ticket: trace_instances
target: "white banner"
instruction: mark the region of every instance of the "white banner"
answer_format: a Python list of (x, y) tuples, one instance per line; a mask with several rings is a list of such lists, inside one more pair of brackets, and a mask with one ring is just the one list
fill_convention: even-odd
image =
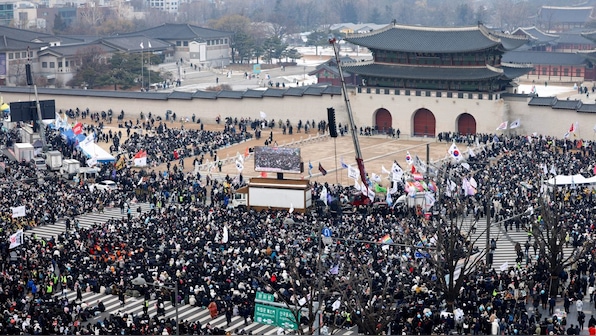
[(15, 233), (11, 235), (9, 239), (10, 243), (9, 249), (12, 249), (23, 244), (23, 229), (19, 230)]
[(94, 157), (89, 159), (86, 162), (86, 163), (88, 167), (92, 167), (98, 164), (97, 159)]
[(19, 206), (17, 207), (12, 207), (12, 218), (23, 217), (26, 215), (26, 210), (25, 206)]
[(134, 166), (138, 167), (142, 167), (147, 166), (147, 158), (145, 155), (144, 157), (136, 158), (133, 159)]
[(359, 176), (359, 170), (351, 166), (349, 166), (348, 169), (348, 177), (353, 178), (351, 179), (357, 180)]

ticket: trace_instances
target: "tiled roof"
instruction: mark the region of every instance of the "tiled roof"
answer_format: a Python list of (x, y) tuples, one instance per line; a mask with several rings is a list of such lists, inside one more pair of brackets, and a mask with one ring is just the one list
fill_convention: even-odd
[(551, 106), (557, 101), (556, 97), (544, 97), (534, 96), (527, 105), (534, 106)]
[(553, 109), (560, 109), (577, 110), (581, 105), (581, 100), (556, 100), (554, 104), (552, 106)]
[(304, 95), (315, 95), (319, 96), (322, 95), (322, 94), (326, 87), (320, 86), (308, 86), (304, 92)]
[(217, 92), (212, 91), (208, 91), (198, 90), (193, 94), (193, 98), (210, 99), (217, 99)]
[(50, 34), (43, 33), (22, 29), (15, 28), (1, 25), (0, 28), (0, 35), (5, 35), (9, 36), (13, 39), (23, 41), (32, 41), (36, 40), (49, 39), (53, 38), (55, 41), (60, 39)]
[(389, 25), (383, 29), (366, 34), (349, 36), (344, 40), (371, 49), (395, 51), (414, 52), (459, 52), (474, 51), (495, 48), (501, 46), (506, 50), (516, 45), (515, 41), (522, 43), (516, 46), (518, 47), (528, 41), (525, 37), (499, 34), (491, 32), (483, 26), (478, 26), (458, 28), (437, 28), (413, 26)]
[(586, 38), (592, 41), (596, 41), (596, 30), (594, 30), (590, 31), (582, 32), (581, 35)]
[(268, 88), (263, 94), (263, 97), (276, 97), (283, 98), (284, 94), (286, 90), (272, 88)]
[(122, 35), (141, 35), (156, 39), (167, 40), (173, 40), (177, 39), (184, 40), (192, 40), (212, 38), (225, 37), (231, 36), (230, 32), (221, 31), (210, 29), (188, 24), (169, 24), (167, 23), (162, 25)]
[(37, 54), (40, 56), (47, 54), (51, 54), (58, 55), (65, 57), (72, 56), (76, 55), (79, 51), (89, 48), (97, 47), (101, 48), (104, 52), (109, 53), (113, 53), (119, 51), (114, 48), (98, 42), (97, 40), (95, 43), (89, 44), (81, 44), (61, 46), (50, 47), (41, 51)]
[(245, 91), (243, 95), (243, 97), (252, 98), (262, 98), (265, 91), (263, 90), (258, 90), (250, 89), (246, 91)]
[[(232, 99), (250, 98), (254, 97), (253, 93), (258, 90), (235, 91), (227, 90), (218, 92), (214, 91), (206, 91), (198, 90), (193, 93), (180, 91), (168, 92), (148, 92), (126, 91), (96, 90), (45, 88), (39, 88), (39, 93), (49, 95), (95, 96), (100, 97), (105, 97), (142, 99), (157, 100), (180, 99), (189, 99), (189, 97), (203, 99), (234, 98)], [(272, 97), (297, 96), (299, 92), (311, 95), (325, 95), (330, 94), (337, 95), (341, 95), (341, 89), (339, 86), (319, 85), (310, 85), (283, 89), (269, 88), (263, 91), (263, 97)], [(18, 93), (29, 92), (29, 87), (2, 87), (2, 91), (9, 93), (13, 92)], [(287, 94), (289, 90), (292, 94)], [(244, 96), (248, 92), (248, 96)]]
[(535, 27), (520, 27), (515, 30), (512, 34), (516, 34), (520, 32), (526, 36), (531, 40), (543, 43), (549, 42), (557, 39), (558, 35), (548, 34), (542, 31)]
[(174, 91), (167, 97), (170, 99), (179, 99), (190, 100), (193, 98), (193, 94), (189, 92), (179, 91)]
[(342, 91), (341, 87), (337, 86), (327, 86), (323, 91), (322, 93), (324, 94), (341, 95)]
[[(337, 76), (339, 76), (339, 71), (337, 67), (338, 66), (331, 66), (325, 63), (319, 65), (313, 70), (308, 73), (309, 76), (312, 76), (317, 74), (322, 71), (320, 70), (325, 70)], [(348, 74), (344, 73), (344, 76), (348, 76)]]
[(580, 107), (577, 110), (577, 112), (586, 113), (596, 113), (596, 104), (588, 104), (582, 103)]
[(287, 89), (285, 95), (288, 96), (303, 96), (304, 92), (304, 87), (291, 87)]
[(559, 39), (555, 42), (559, 43), (576, 44), (596, 44), (591, 40), (583, 36), (579, 33), (561, 33)]
[[(166, 49), (171, 48), (171, 44), (165, 42), (161, 40), (157, 39), (148, 38), (140, 35), (134, 36), (118, 36), (103, 38), (101, 40), (102, 43), (115, 48), (121, 51), (131, 52), (152, 51), (161, 51)], [(141, 43), (143, 44), (143, 48), (141, 48)], [(149, 44), (151, 47), (150, 49)]]
[(42, 47), (48, 45), (45, 43), (41, 43), (29, 42), (20, 40), (16, 40), (12, 38), (5, 35), (1, 35), (0, 38), (0, 50), (5, 51), (21, 51), (26, 50), (28, 46), (33, 50), (38, 50)]
[(542, 6), (538, 14), (538, 19), (543, 22), (560, 23), (585, 23), (590, 20), (593, 11), (593, 7), (564, 7), (546, 6)]
[(241, 99), (242, 97), (243, 92), (241, 91), (225, 90), (221, 90), (223, 91), (219, 91), (218, 96), (217, 94), (218, 98), (226, 98)]
[(366, 64), (368, 65), (349, 66), (343, 67), (348, 71), (355, 74), (389, 78), (414, 79), (418, 79), (431, 80), (435, 79), (470, 80), (476, 80), (494, 78), (502, 76), (504, 72), (495, 71), (486, 67), (473, 68), (471, 67), (454, 67), (450, 68), (444, 67), (427, 67), (405, 66), (393, 66), (378, 64)]
[(530, 66), (515, 66), (514, 64), (510, 65), (504, 64), (502, 62), (502, 68), (504, 72), (505, 77), (509, 78), (510, 79), (514, 79), (524, 75), (528, 73), (534, 69), (534, 67)]
[(551, 52), (535, 51), (511, 51), (504, 54), (503, 57), (502, 62), (523, 64), (562, 65), (581, 65), (585, 63), (584, 56), (576, 53)]

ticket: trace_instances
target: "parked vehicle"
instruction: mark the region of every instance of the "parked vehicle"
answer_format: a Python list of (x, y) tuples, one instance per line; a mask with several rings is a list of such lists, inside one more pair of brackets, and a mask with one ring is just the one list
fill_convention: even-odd
[(103, 180), (103, 181), (96, 183), (90, 185), (89, 187), (91, 192), (96, 191), (94, 190), (105, 191), (111, 192), (117, 189), (117, 183), (111, 180)]

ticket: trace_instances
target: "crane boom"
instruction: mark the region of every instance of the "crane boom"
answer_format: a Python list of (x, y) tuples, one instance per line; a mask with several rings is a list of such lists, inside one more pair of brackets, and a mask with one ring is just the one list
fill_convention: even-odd
[(355, 151), (355, 157), (360, 173), (360, 177), (362, 181), (368, 189), (368, 185), (366, 182), (366, 176), (362, 154), (359, 143), (358, 137), (358, 133), (357, 128), (355, 124), (350, 102), (348, 93), (346, 88), (345, 79), (340, 61), (339, 47), (336, 38), (332, 38), (328, 40), (332, 46), (334, 53), (337, 65), (341, 83), (342, 90), (342, 94), (346, 106), (351, 134)]

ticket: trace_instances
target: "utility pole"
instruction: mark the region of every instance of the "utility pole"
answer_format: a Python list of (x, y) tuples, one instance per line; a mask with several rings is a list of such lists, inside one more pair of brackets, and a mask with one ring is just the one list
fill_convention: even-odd
[(39, 128), (39, 132), (42, 143), (42, 151), (45, 152), (47, 151), (47, 144), (45, 134), (45, 127), (43, 123), (42, 114), (38, 94), (37, 87), (32, 77), (30, 59), (31, 53), (29, 47), (27, 47), (27, 53), (26, 76), (26, 80), (28, 85), (33, 85), (34, 89), (34, 93), (36, 102), (37, 120)]
[(491, 205), (492, 199), (488, 199), (485, 207), (486, 217), (486, 252), (486, 262), (487, 266), (491, 265), (493, 260), (491, 260), (492, 252), (490, 244), (491, 222)]

